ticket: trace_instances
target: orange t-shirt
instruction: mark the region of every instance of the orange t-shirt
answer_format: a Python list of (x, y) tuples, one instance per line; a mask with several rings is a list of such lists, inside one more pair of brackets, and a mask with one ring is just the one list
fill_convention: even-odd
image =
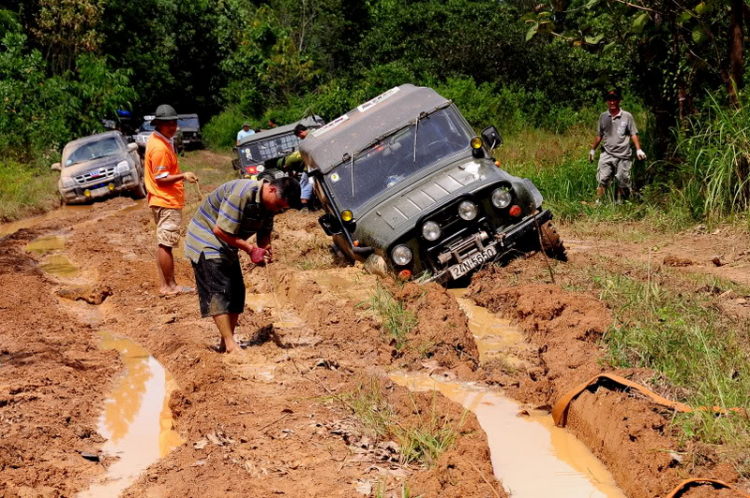
[(148, 205), (180, 210), (184, 205), (184, 188), (182, 180), (165, 185), (157, 183), (156, 179), (181, 173), (175, 153), (170, 142), (162, 135), (155, 131), (150, 136), (147, 142), (145, 157), (145, 185), (148, 192)]

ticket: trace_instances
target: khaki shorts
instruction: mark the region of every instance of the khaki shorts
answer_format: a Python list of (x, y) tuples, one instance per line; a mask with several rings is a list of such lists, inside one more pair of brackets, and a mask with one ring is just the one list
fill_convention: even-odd
[(629, 189), (631, 185), (631, 169), (632, 161), (629, 159), (618, 158), (610, 155), (605, 152), (602, 152), (599, 159), (597, 175), (598, 187), (607, 187), (613, 176), (617, 179), (618, 188)]
[(178, 247), (181, 233), (182, 209), (173, 209), (156, 206), (151, 206), (151, 209), (157, 229), (157, 240), (159, 245), (173, 248)]

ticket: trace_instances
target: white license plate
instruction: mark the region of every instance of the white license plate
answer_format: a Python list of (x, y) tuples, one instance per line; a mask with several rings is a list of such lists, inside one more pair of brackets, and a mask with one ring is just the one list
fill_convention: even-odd
[(474, 255), (464, 261), (449, 268), (450, 273), (452, 278), (455, 279), (459, 278), (478, 266), (490, 260), (496, 256), (497, 252), (494, 245), (488, 247), (482, 252)]
[(108, 194), (110, 191), (109, 189), (106, 185), (105, 187), (101, 187), (93, 190), (91, 191), (91, 195), (92, 197), (96, 197)]

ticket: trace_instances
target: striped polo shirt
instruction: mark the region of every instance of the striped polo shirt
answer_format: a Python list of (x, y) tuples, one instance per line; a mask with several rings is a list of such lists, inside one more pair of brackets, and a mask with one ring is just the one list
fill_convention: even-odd
[(234, 261), (237, 257), (238, 249), (218, 239), (213, 233), (215, 225), (226, 232), (247, 240), (253, 234), (269, 235), (273, 228), (273, 212), (264, 209), (261, 200), (262, 182), (246, 179), (241, 179), (228, 182), (220, 186), (204, 199), (189, 224), (185, 242), (185, 256), (196, 264), (203, 253), (206, 259), (226, 258)]

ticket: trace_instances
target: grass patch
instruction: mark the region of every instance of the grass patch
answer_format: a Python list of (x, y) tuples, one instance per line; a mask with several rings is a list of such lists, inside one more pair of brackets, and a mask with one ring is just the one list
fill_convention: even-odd
[(42, 167), (27, 165), (8, 160), (0, 162), (0, 221), (11, 221), (36, 214), (40, 214), (60, 206), (60, 199), (57, 189), (59, 174)]
[[(437, 393), (433, 391), (433, 397), (430, 411), (427, 417), (420, 416), (417, 425), (406, 427), (399, 422), (393, 408), (384, 397), (381, 386), (377, 379), (371, 377), (368, 382), (362, 382), (351, 392), (341, 397), (355, 410), (355, 415), (365, 427), (381, 438), (393, 438), (399, 443), (401, 462), (405, 464), (422, 464), (429, 468), (434, 466), (440, 455), (455, 444), (458, 433), (457, 429), (447, 424), (437, 412), (435, 404)], [(414, 398), (410, 398), (414, 407), (414, 413), (419, 413)], [(463, 416), (458, 424), (459, 428), (463, 423)]]
[[(618, 367), (642, 367), (651, 369), (668, 379), (670, 383), (679, 388), (686, 403), (692, 406), (717, 406), (723, 409), (735, 407), (750, 409), (750, 354), (740, 333), (750, 325), (723, 315), (710, 294), (685, 293), (669, 284), (675, 278), (669, 273), (643, 281), (626, 275), (610, 273), (598, 265), (587, 271), (601, 297), (615, 312), (616, 322), (604, 339), (608, 347), (610, 363)], [(750, 420), (740, 415), (717, 416), (712, 413), (699, 411), (691, 414), (678, 415), (675, 419), (686, 439), (693, 438), (712, 444), (723, 445), (729, 459), (744, 476), (750, 475)]]
[(383, 326), (388, 333), (395, 344), (397, 350), (402, 350), (408, 341), (408, 335), (418, 322), (416, 315), (407, 309), (404, 302), (395, 299), (391, 293), (379, 283), (375, 292), (371, 296), (369, 302), (371, 308), (382, 320)]

